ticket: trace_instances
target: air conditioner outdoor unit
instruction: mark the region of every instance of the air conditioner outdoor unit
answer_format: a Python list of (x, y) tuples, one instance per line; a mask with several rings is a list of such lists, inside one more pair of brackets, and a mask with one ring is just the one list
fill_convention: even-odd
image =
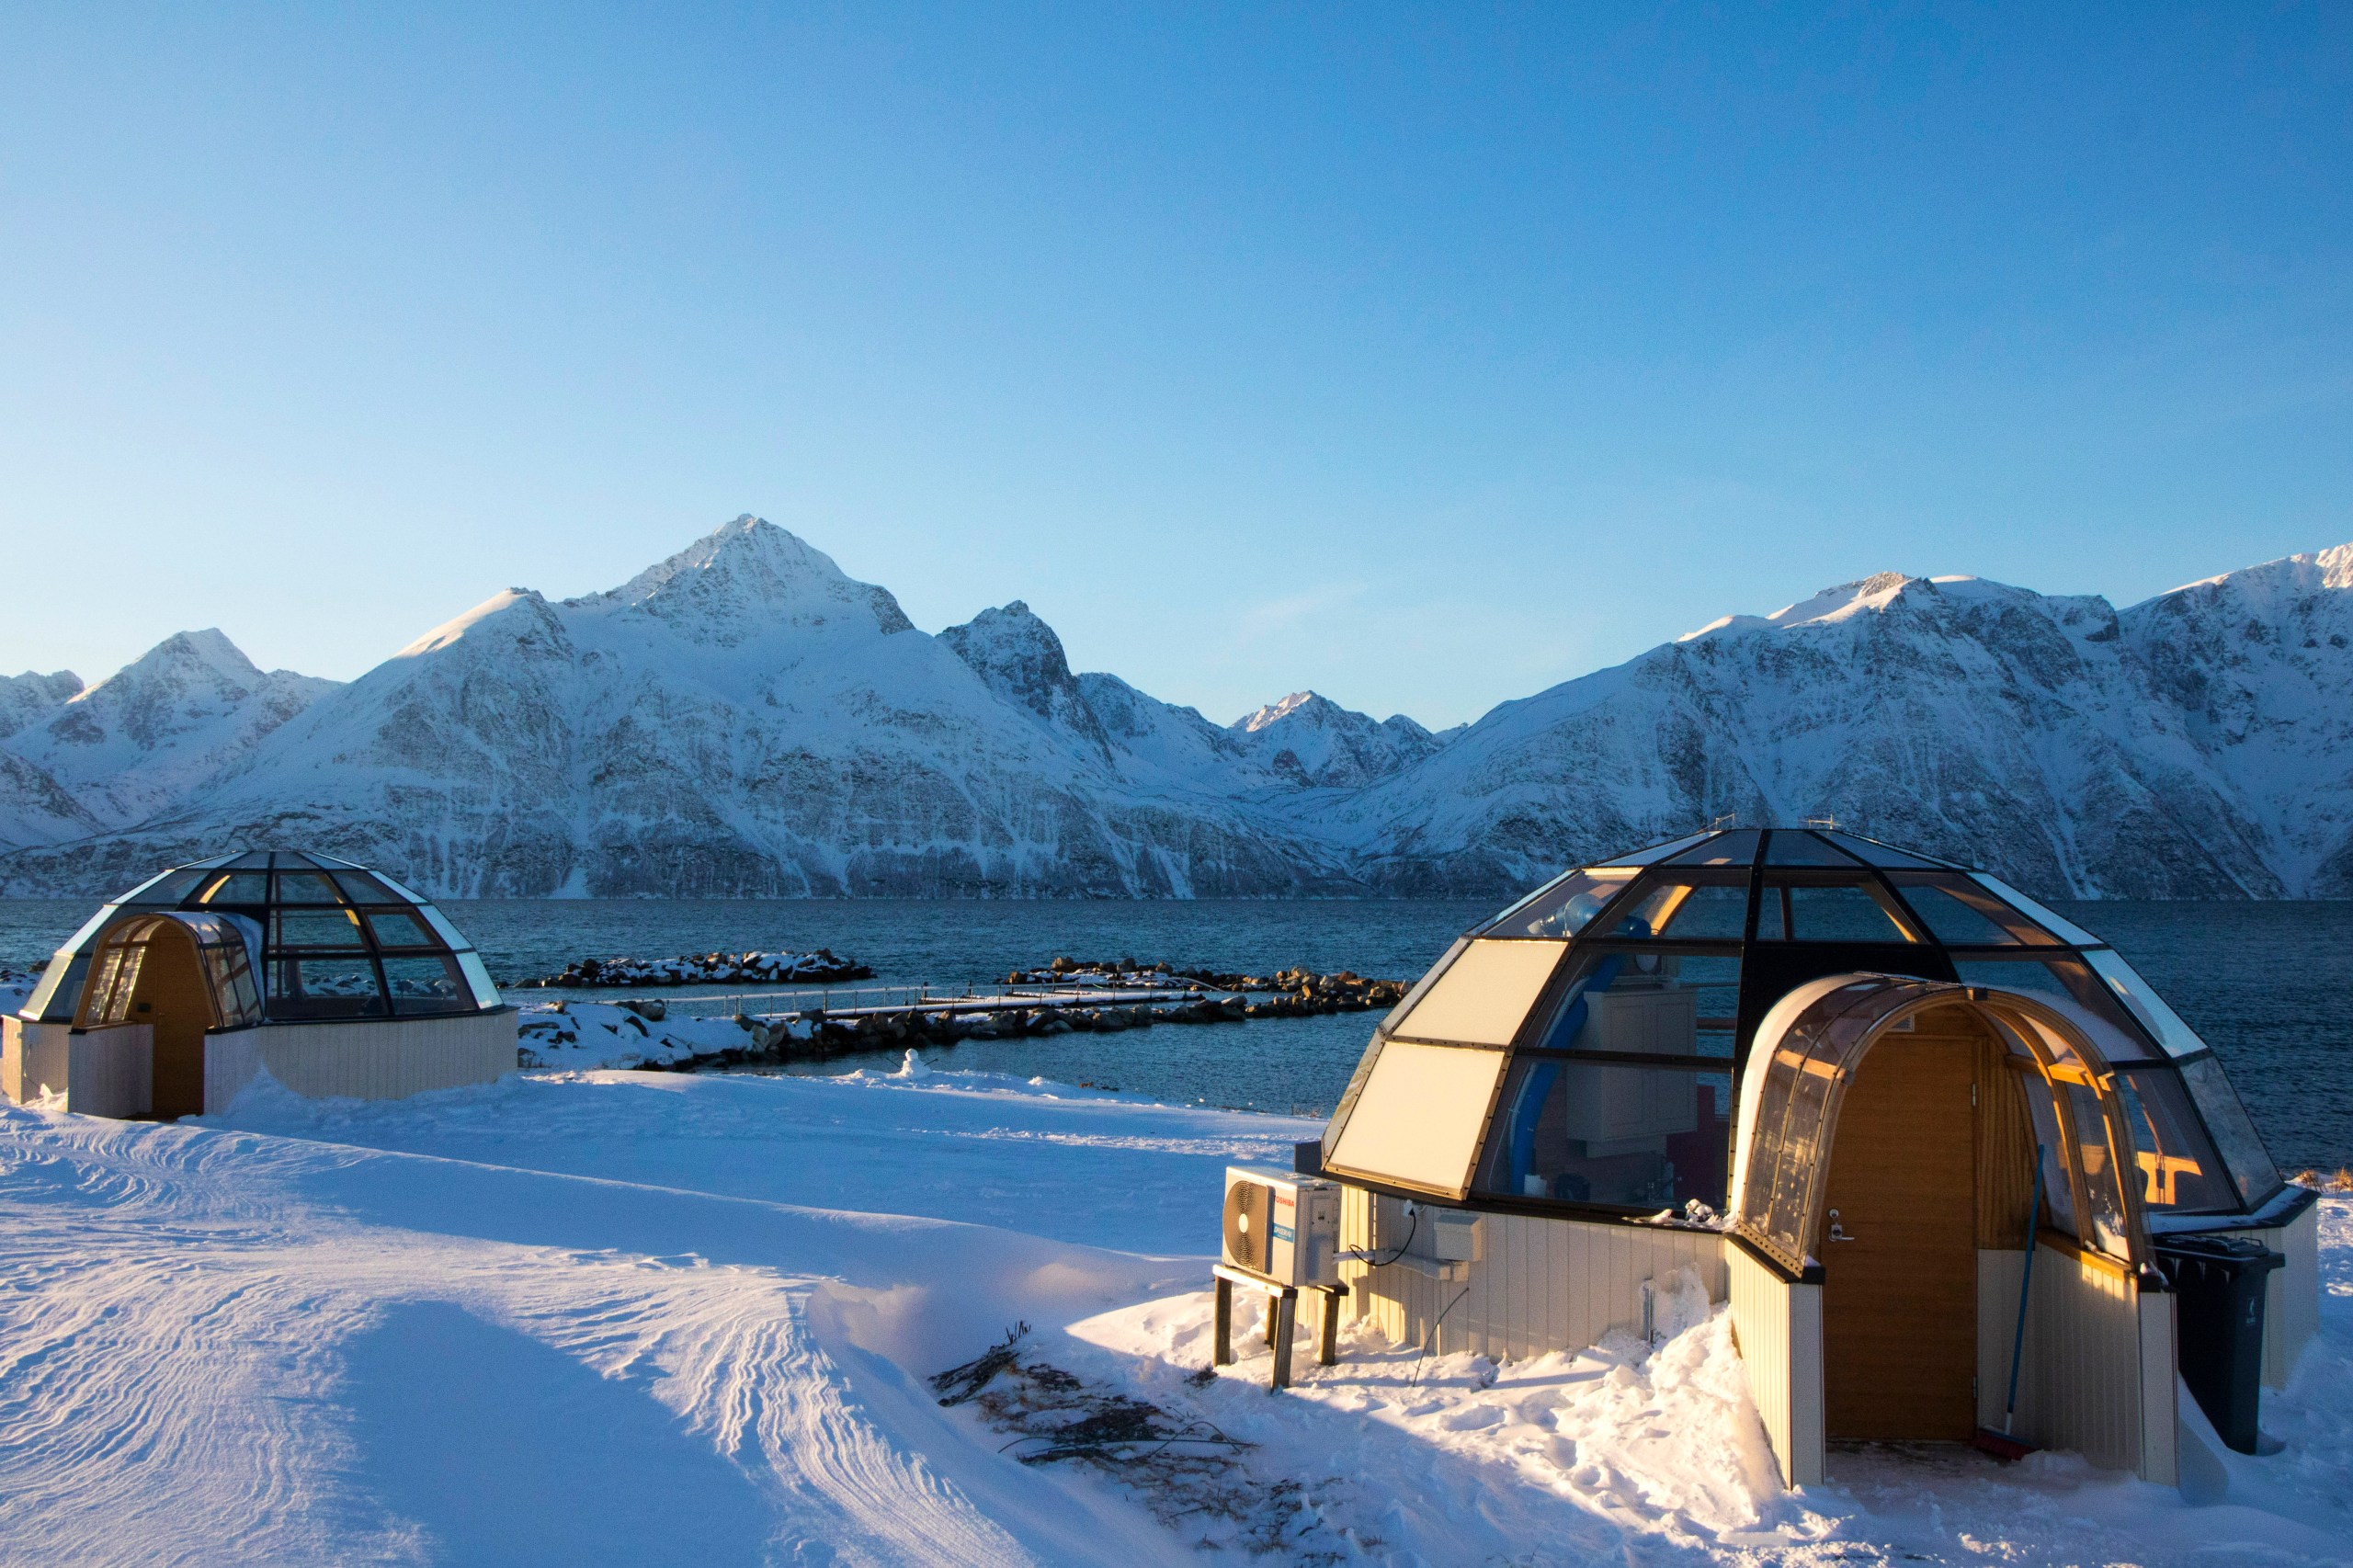
[(1228, 1166), (1226, 1173), (1222, 1262), (1279, 1284), (1290, 1286), (1331, 1286), (1336, 1284), (1341, 1196), (1337, 1183), (1266, 1167)]

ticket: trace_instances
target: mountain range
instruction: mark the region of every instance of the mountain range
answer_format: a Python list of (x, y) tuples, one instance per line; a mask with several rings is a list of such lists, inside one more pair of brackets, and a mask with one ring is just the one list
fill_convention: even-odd
[(1200, 896), (1504, 894), (1563, 867), (1728, 818), (1751, 824), (1817, 818), (1987, 868), (2048, 896), (2291, 898), (2353, 895), (2353, 546), (2268, 562), (2189, 585), (2128, 608), (1965, 577), (1866, 576), (1768, 616), (1730, 616), (1625, 663), (1501, 705), (1472, 724), (1436, 733), (1401, 714), (1381, 722), (1302, 690), (1222, 726), (1103, 673), (1073, 672), (1054, 631), (1018, 600), (931, 636), (914, 626), (886, 588), (855, 581), (794, 533), (745, 516), (608, 592), (561, 601), (513, 587), (433, 630), (350, 684), (257, 668), (218, 631), (183, 631), (93, 687), (69, 673), (0, 677), (0, 892), (102, 895), (170, 863), (238, 846), (301, 845), (384, 867), (439, 896)]

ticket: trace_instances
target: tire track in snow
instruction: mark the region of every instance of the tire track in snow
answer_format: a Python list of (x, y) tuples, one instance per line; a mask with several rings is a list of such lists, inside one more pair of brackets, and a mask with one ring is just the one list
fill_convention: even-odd
[[(552, 1346), (606, 1378), (634, 1378), (672, 1415), (678, 1441), (708, 1444), (761, 1490), (775, 1518), (768, 1555), (796, 1561), (809, 1550), (847, 1563), (1023, 1563), (1036, 1556), (870, 1418), (806, 1321), (811, 1278), (761, 1267), (601, 1254), (447, 1233), (451, 1164), (205, 1130), (106, 1123), (7, 1109), (0, 1120), (0, 1562), (413, 1562), (435, 1560), (433, 1541), (368, 1493), (339, 1348), (403, 1301), (447, 1301)], [(612, 1185), (532, 1175), (591, 1209)], [(373, 1223), (335, 1207), (357, 1181), (381, 1200)], [(415, 1210), (407, 1229), (381, 1221), (406, 1203)], [(616, 1543), (616, 1559), (641, 1554), (640, 1543)]]

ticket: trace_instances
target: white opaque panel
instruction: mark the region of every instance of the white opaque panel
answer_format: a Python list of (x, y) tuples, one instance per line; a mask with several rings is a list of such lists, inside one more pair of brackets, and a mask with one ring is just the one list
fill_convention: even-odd
[(1413, 1043), (1392, 1040), (1383, 1045), (1326, 1165), (1334, 1169), (1459, 1197), (1468, 1189), (1472, 1162), (1507, 1056), (1503, 1051)]
[(2167, 1054), (2177, 1056), (2191, 1055), (2206, 1049), (2205, 1043), (2120, 955), (2106, 949), (2087, 949), (2083, 956), (2143, 1026), (2149, 1029)]
[(1481, 939), (1473, 941), (1392, 1032), (1416, 1040), (1495, 1046), (1507, 1046), (1560, 960), (1565, 942)]
[(1972, 872), (1973, 880), (2043, 926), (2063, 941), (2081, 946), (2099, 945), (2103, 940), (1995, 877), (1984, 872)]

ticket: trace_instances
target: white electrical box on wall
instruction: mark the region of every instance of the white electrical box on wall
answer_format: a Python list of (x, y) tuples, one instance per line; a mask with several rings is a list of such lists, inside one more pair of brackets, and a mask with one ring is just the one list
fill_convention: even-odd
[(1222, 1261), (1280, 1285), (1326, 1287), (1336, 1284), (1341, 1190), (1336, 1182), (1266, 1167), (1228, 1166), (1226, 1173)]

